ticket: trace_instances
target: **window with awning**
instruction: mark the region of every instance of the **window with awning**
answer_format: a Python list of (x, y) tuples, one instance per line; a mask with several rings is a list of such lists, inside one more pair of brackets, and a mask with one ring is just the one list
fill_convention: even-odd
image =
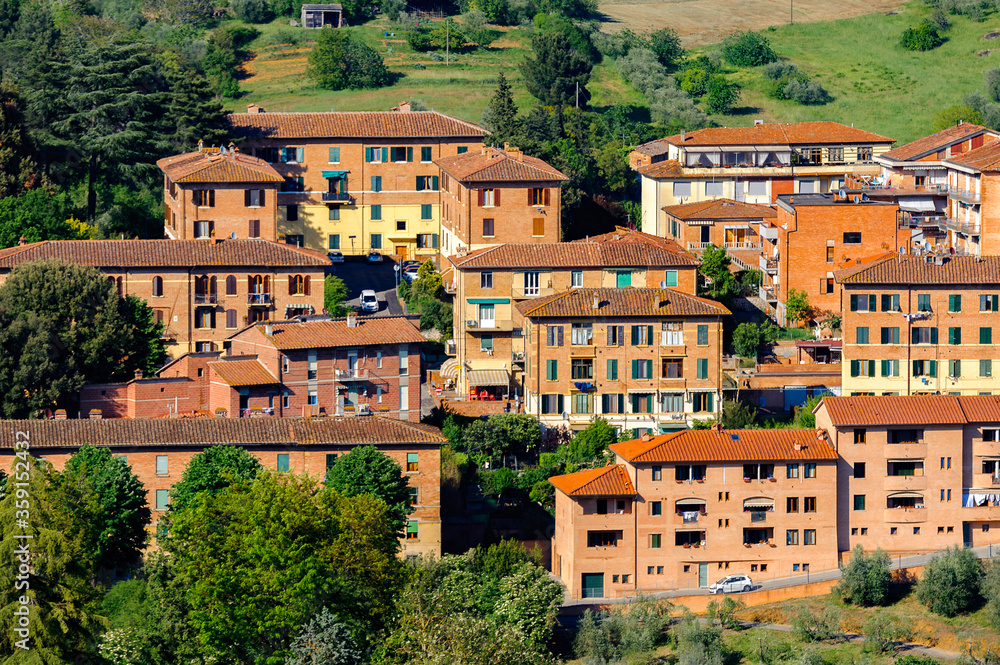
[(914, 212), (935, 212), (936, 210), (934, 199), (931, 197), (900, 197), (898, 200), (899, 209), (903, 211)]
[(744, 500), (743, 504), (744, 512), (755, 511), (773, 511), (774, 507), (774, 501), (772, 498), (762, 497), (757, 497)]

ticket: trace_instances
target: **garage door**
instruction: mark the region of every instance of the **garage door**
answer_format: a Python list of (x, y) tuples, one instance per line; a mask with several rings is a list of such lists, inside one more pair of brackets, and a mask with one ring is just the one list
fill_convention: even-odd
[(582, 598), (604, 598), (604, 573), (590, 574), (582, 574), (583, 589)]

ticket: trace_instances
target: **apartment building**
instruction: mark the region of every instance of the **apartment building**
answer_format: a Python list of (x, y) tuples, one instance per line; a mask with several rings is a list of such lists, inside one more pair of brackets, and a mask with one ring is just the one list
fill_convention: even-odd
[(0, 250), (0, 283), (13, 268), (29, 262), (51, 259), (93, 267), (107, 275), (122, 296), (133, 295), (145, 300), (165, 327), (164, 335), (169, 356), (220, 349), (226, 337), (251, 323), (323, 312), (323, 280), (329, 261), (322, 253), (259, 239), (215, 240), (85, 240), (43, 241)]
[(654, 234), (665, 220), (662, 211), (664, 207), (722, 198), (763, 205), (774, 203), (780, 194), (821, 193), (836, 191), (843, 187), (848, 175), (878, 175), (879, 167), (874, 159), (891, 148), (893, 139), (833, 122), (809, 122), (785, 124), (768, 124), (757, 121), (753, 127), (735, 128), (708, 128), (656, 140), (637, 147), (629, 156), (630, 165), (639, 174), (642, 202), (642, 230)]
[(999, 132), (977, 125), (960, 121), (957, 125), (893, 149), (875, 158), (881, 169), (881, 174), (873, 178), (867, 175), (848, 179), (847, 187), (876, 198), (892, 198), (898, 202), (900, 210), (900, 223), (910, 228), (912, 242), (926, 248), (938, 245), (950, 246), (949, 231), (953, 234), (961, 230), (955, 217), (949, 226), (949, 207), (948, 166), (944, 160), (959, 157), (985, 145), (995, 143), (1000, 136)]
[(480, 149), (485, 132), (481, 127), (434, 111), (413, 112), (406, 102), (390, 112), (268, 113), (256, 105), (248, 105), (248, 113), (227, 116), (231, 133), (242, 140), (240, 148), (270, 164), (284, 180), (277, 195), (277, 231), (289, 243), (324, 251), (337, 250), (347, 254), (363, 254), (373, 250), (403, 258), (431, 258), (438, 254), (441, 216), (440, 171), (434, 160)]
[(725, 248), (735, 265), (741, 269), (766, 270), (766, 262), (761, 252), (764, 248), (762, 234), (774, 235), (771, 223), (777, 215), (775, 209), (769, 206), (752, 204), (726, 199), (715, 199), (698, 202), (663, 207), (665, 217), (661, 227), (657, 229), (657, 235), (677, 241), (680, 246), (694, 252), (700, 252), (710, 245)]
[(402, 556), (441, 556), (440, 447), (446, 441), (436, 428), (375, 416), (365, 419), (307, 418), (263, 419), (176, 419), (48, 420), (2, 421), (0, 440), (3, 468), (9, 470), (14, 462), (15, 438), (29, 441), (31, 453), (61, 471), (69, 457), (85, 444), (110, 448), (115, 455), (124, 457), (145, 488), (153, 519), (150, 534), (156, 534), (156, 525), (169, 506), (172, 486), (180, 480), (191, 457), (214, 445), (237, 445), (249, 450), (267, 469), (310, 476), (321, 481), (336, 459), (359, 445), (373, 445), (397, 462), (408, 479), (413, 512), (407, 519), (401, 552)]
[(860, 544), (867, 550), (881, 549), (896, 555), (965, 545), (976, 547), (1000, 542), (1000, 396), (932, 396), (826, 397), (815, 410), (817, 427), (825, 430), (839, 457), (837, 492), (839, 508), (838, 540), (843, 553)]
[(241, 154), (237, 148), (223, 149), (206, 148), (202, 146), (198, 151), (161, 159), (156, 163), (164, 173), (164, 229), (166, 237), (173, 239), (191, 239), (228, 238), (277, 240), (276, 217), (278, 190), (284, 179), (268, 163), (248, 155)]
[(617, 463), (549, 479), (555, 487), (556, 521), (552, 547), (553, 572), (564, 582), (571, 598), (619, 597), (644, 592), (685, 587), (704, 587), (729, 574), (747, 574), (756, 579), (837, 568), (837, 453), (818, 430), (722, 430), (683, 431), (611, 445)]
[(768, 228), (761, 224), (763, 281), (760, 297), (776, 309), (778, 321), (784, 321), (788, 294), (791, 289), (804, 291), (814, 313), (839, 312), (841, 291), (833, 273), (841, 263), (908, 248), (909, 231), (898, 227), (896, 203), (892, 202), (850, 197), (841, 197), (837, 194), (781, 194), (776, 203), (777, 215)]
[(436, 159), (435, 164), (441, 169), (441, 253), (447, 256), (509, 242), (558, 242), (561, 238), (561, 205), (560, 186), (568, 177), (542, 160), (524, 155), (519, 149), (505, 145), (503, 149), (492, 147)]
[(81, 392), (81, 418), (93, 414), (105, 418), (153, 418), (189, 414), (211, 414), (217, 417), (318, 416), (379, 415), (418, 423), (420, 418), (421, 344), (424, 340), (413, 321), (403, 317), (360, 319), (352, 315), (345, 319), (309, 319), (250, 326), (228, 337), (226, 354), (219, 352), (186, 354), (162, 367), (153, 378), (139, 376), (125, 383), (86, 385)]
[(632, 431), (638, 436), (687, 428), (694, 420), (718, 417), (722, 407), (722, 318), (731, 313), (719, 303), (670, 289), (632, 288), (582, 288), (566, 290), (547, 297), (519, 302), (516, 306), (524, 321), (525, 370), (523, 379), (526, 411), (538, 417), (543, 427), (564, 427), (574, 430), (585, 429), (599, 415), (620, 431)]
[(949, 246), (956, 252), (983, 256), (1000, 254), (1000, 235), (996, 227), (1000, 205), (1000, 143), (993, 142), (963, 154), (945, 159), (944, 163), (948, 170), (948, 192), (947, 225)]
[(944, 256), (893, 256), (838, 271), (837, 280), (842, 286), (843, 373), (842, 384), (845, 395), (907, 395), (940, 393), (966, 395), (1000, 393), (1000, 382), (993, 372), (995, 350), (993, 333), (1000, 296), (1000, 257)]
[(453, 379), (461, 395), (486, 393), (494, 397), (523, 395), (521, 384), (525, 360), (524, 320), (516, 306), (518, 302), (551, 296), (558, 292), (579, 288), (665, 287), (692, 295), (696, 293), (697, 259), (672, 241), (620, 227), (615, 232), (567, 243), (508, 243), (448, 258), (453, 276), (446, 289), (454, 295), (454, 357), (442, 365), (442, 377)]

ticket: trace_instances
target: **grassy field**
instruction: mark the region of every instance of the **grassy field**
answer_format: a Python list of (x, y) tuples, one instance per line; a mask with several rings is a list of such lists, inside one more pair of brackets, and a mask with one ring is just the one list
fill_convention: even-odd
[[(926, 17), (927, 9), (921, 0), (915, 0), (896, 11), (820, 23), (798, 23), (765, 30), (775, 50), (824, 85), (834, 99), (826, 105), (808, 106), (766, 98), (762, 92), (762, 74), (758, 68), (730, 72), (730, 77), (744, 87), (739, 106), (733, 114), (711, 118), (723, 126), (751, 125), (756, 118), (787, 122), (828, 119), (858, 126), (905, 142), (928, 134), (937, 111), (960, 102), (963, 95), (981, 87), (983, 71), (1000, 64), (1000, 40), (986, 40), (988, 34), (1000, 31), (1000, 13), (980, 23), (955, 15), (945, 44), (927, 53), (906, 52), (895, 45), (901, 32)], [(517, 103), (524, 109), (535, 103), (524, 87), (517, 67), (530, 48), (530, 32), (520, 28), (498, 28), (499, 38), (488, 48), (456, 55), (448, 65), (426, 53), (413, 52), (399, 33), (385, 37), (396, 29), (386, 20), (377, 20), (357, 29), (383, 54), (389, 67), (401, 76), (395, 85), (385, 89), (334, 92), (317, 89), (305, 75), (312, 32), (288, 27), (284, 20), (260, 27), (262, 34), (250, 47), (256, 56), (246, 65), (247, 77), (240, 83), (247, 94), (228, 105), (238, 111), (251, 101), (273, 111), (386, 110), (405, 99), (419, 100), (431, 108), (477, 123), (494, 89), (496, 73), (502, 70), (511, 82)], [(590, 86), (592, 107), (601, 110), (618, 102), (644, 106), (646, 100), (621, 79), (612, 61), (596, 65)], [(714, 44), (696, 48), (694, 53), (707, 53), (718, 49)], [(682, 5), (690, 5), (719, 0), (693, 0)]]
[(985, 39), (986, 35), (1000, 31), (1000, 14), (991, 15), (984, 22), (975, 22), (961, 16), (952, 16), (953, 26), (944, 33), (948, 41), (930, 52), (908, 52), (895, 45), (904, 28), (914, 26), (928, 14), (923, 2), (910, 3), (894, 15), (874, 14), (858, 18), (822, 23), (799, 24), (766, 30), (766, 34), (777, 52), (797, 65), (822, 84), (835, 97), (831, 103), (820, 106), (802, 106), (794, 103), (769, 99), (760, 93), (762, 77), (758, 70), (742, 70), (734, 76), (745, 88), (737, 114), (712, 118), (722, 125), (750, 125), (754, 118), (790, 122), (827, 119), (850, 124), (906, 142), (930, 133), (934, 115), (943, 108), (960, 103), (963, 95), (982, 87), (982, 73), (991, 67), (1000, 67), (1000, 41)]

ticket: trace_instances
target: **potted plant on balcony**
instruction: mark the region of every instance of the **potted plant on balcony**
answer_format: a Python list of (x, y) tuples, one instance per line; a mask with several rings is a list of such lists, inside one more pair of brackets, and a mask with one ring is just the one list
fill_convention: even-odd
[(776, 478), (772, 476), (768, 476), (768, 481), (772, 482), (776, 482)]
[(707, 514), (707, 510), (706, 508), (702, 508), (699, 510), (699, 514), (702, 516), (706, 516)]
[(750, 548), (751, 546), (751, 544), (746, 542), (743, 544), (745, 548)]
[(751, 482), (751, 478), (749, 477), (744, 476), (743, 480), (746, 484), (747, 483)]
[(686, 549), (687, 549), (691, 547), (691, 544), (689, 543), (685, 543), (681, 546)]
[(704, 478), (699, 478), (695, 480), (697, 481), (695, 482), (702, 484), (706, 481), (705, 480)]
[(684, 481), (680, 479), (677, 479), (676, 482), (678, 484), (682, 484)]

